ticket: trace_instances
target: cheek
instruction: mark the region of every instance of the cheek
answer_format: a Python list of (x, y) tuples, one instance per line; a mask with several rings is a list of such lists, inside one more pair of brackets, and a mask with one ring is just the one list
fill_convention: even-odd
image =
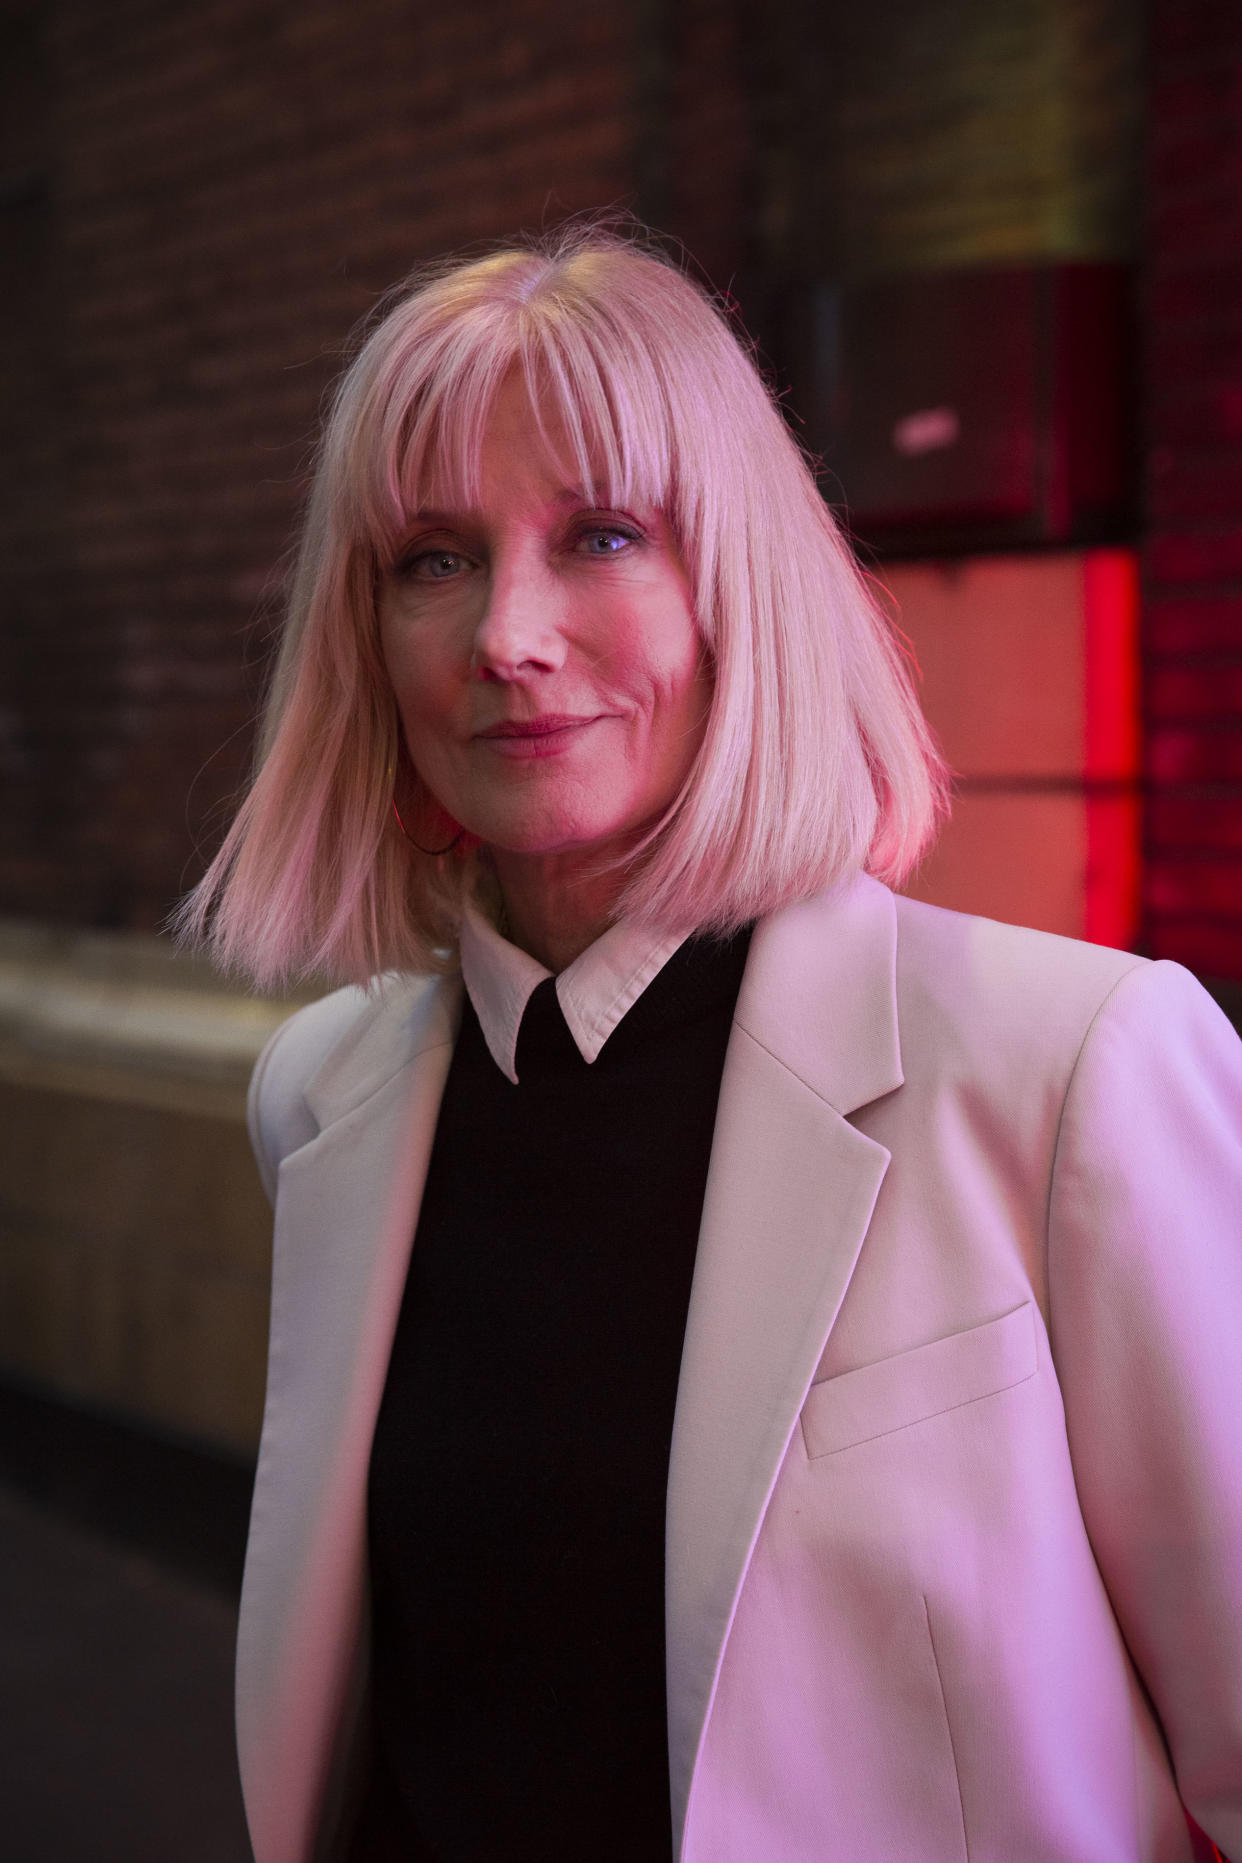
[(400, 703), (409, 684), (408, 643), (405, 632), (381, 604), (379, 613), (378, 642), (381, 660), (391, 688)]
[(675, 714), (680, 725), (702, 712), (710, 698), (712, 687), (705, 651), (697, 633), (688, 635), (682, 634), (671, 648), (661, 668), (663, 702), (666, 709)]
[(636, 618), (628, 629), (618, 628), (614, 636), (613, 664), (621, 682), (635, 692), (646, 694), (654, 711), (681, 710), (692, 701), (702, 679), (703, 647), (692, 618), (679, 600), (673, 600), (659, 613)]
[(451, 683), (448, 657), (437, 652), (434, 641), (424, 638), (416, 638), (411, 629), (395, 623), (381, 627), (380, 640), (382, 659), (400, 712), (405, 719), (434, 717), (451, 699)]

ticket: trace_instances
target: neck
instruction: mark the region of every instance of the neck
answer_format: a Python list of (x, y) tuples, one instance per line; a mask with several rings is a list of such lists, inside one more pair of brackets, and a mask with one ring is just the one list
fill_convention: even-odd
[(515, 856), (493, 849), (493, 858), (505, 911), (509, 939), (552, 972), (559, 973), (616, 921), (616, 902), (623, 883), (623, 876), (587, 874), (557, 856)]

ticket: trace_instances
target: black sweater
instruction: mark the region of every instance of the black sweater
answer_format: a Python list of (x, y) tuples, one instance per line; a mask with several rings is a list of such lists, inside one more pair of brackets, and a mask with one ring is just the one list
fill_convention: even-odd
[(531, 995), (518, 1038), (516, 1087), (491, 1060), (468, 997), (446, 1087), (371, 1459), (369, 1505), (376, 1765), (354, 1855), (362, 1860), (433, 1858), (436, 1863), (532, 1863), (588, 1854), (597, 1863), (666, 1863), (671, 1852), (664, 1654), (664, 1522), (668, 1460), (682, 1343), (725, 1049), (749, 941), (749, 929), (729, 942), (689, 939), (659, 972), (588, 1066), (564, 1023), (551, 978)]

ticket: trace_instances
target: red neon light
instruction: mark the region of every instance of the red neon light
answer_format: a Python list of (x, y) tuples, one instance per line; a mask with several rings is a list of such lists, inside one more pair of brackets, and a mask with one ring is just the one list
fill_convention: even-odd
[(1110, 549), (1087, 552), (1083, 567), (1085, 710), (1084, 775), (1086, 810), (1087, 865), (1084, 907), (1084, 935), (1090, 942), (1131, 949), (1137, 932), (1141, 874), (1139, 659), (1139, 579), (1137, 557), (1131, 550)]

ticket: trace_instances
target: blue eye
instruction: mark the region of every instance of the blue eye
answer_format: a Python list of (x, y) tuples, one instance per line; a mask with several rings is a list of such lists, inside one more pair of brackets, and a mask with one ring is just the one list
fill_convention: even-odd
[(454, 579), (465, 564), (465, 559), (458, 553), (450, 550), (441, 549), (421, 552), (406, 559), (400, 566), (402, 573), (412, 576), (419, 580), (436, 581)]
[(633, 533), (613, 527), (599, 527), (584, 531), (578, 540), (585, 553), (601, 557), (621, 554), (638, 540)]

